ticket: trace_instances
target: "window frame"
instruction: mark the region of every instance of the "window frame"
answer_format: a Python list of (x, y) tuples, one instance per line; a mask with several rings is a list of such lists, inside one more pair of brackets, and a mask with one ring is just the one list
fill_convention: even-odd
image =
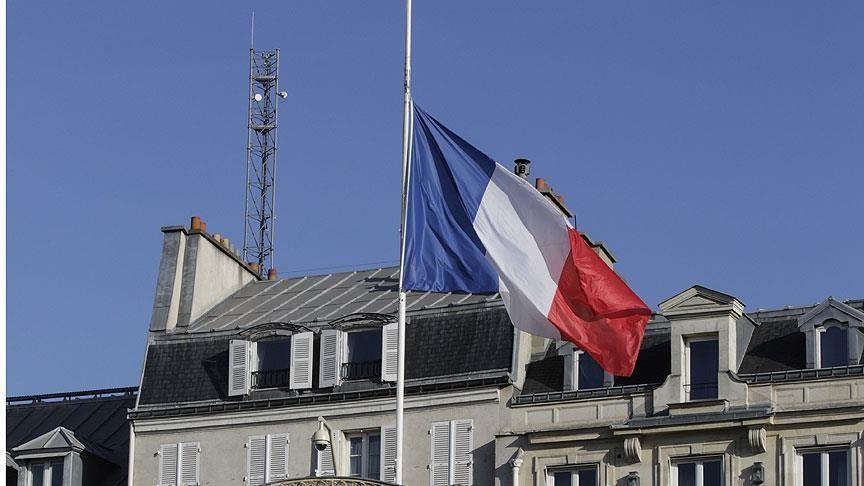
[[(343, 443), (342, 451), (344, 455), (345, 474), (349, 477), (359, 477), (359, 478), (380, 480), (383, 473), (381, 466), (381, 460), (383, 453), (383, 436), (381, 428), (371, 428), (352, 431), (345, 431), (344, 434), (345, 439)], [(351, 439), (361, 438), (361, 472), (358, 474), (351, 474)], [(378, 436), (378, 478), (373, 478), (368, 476), (369, 470), (371, 464), (370, 459), (371, 459), (369, 446), (370, 437)]]
[[(579, 391), (579, 371), (580, 365), (583, 355), (587, 356), (589, 359), (593, 359), (586, 353), (571, 343), (566, 343), (559, 348), (559, 355), (564, 355), (564, 382), (563, 387), (564, 391)], [(603, 374), (602, 381), (599, 388), (584, 388), (584, 390), (600, 389), (614, 386), (614, 376), (601, 367), (600, 368)], [(595, 361), (598, 367), (601, 366)]]
[(682, 384), (684, 400), (687, 402), (703, 400), (716, 400), (720, 397), (719, 390), (719, 376), (717, 378), (717, 382), (718, 388), (714, 397), (708, 398), (699, 398), (695, 399), (691, 398), (692, 377), (691, 364), (691, 344), (695, 342), (707, 342), (712, 341), (717, 343), (718, 354), (716, 364), (715, 362), (716, 373), (719, 375), (720, 342), (718, 333), (710, 334), (683, 336), (684, 346), (683, 345), (684, 357), (683, 364), (684, 370)]
[(46, 458), (42, 460), (32, 461), (27, 464), (26, 476), (26, 480), (25, 484), (28, 486), (33, 486), (34, 471), (32, 470), (33, 466), (42, 465), (42, 486), (51, 486), (54, 478), (54, 469), (53, 465), (58, 464), (60, 465), (61, 478), (61, 485), (66, 485), (63, 475), (65, 474), (66, 462), (65, 457), (59, 457)]
[(345, 365), (350, 363), (348, 359), (350, 353), (349, 342), (349, 335), (366, 332), (378, 332), (380, 336), (380, 340), (383, 344), (384, 336), (384, 331), (383, 327), (358, 327), (344, 330), (343, 330), (340, 338), (341, 354), (339, 366), (339, 382), (352, 381), (362, 381), (376, 378), (380, 380), (381, 372), (381, 368), (384, 364), (384, 353), (381, 345), (377, 346), (378, 355), (380, 364), (378, 373), (370, 377), (358, 378), (349, 378), (345, 376)]
[(849, 326), (844, 323), (834, 320), (827, 320), (820, 325), (814, 327), (815, 347), (814, 351), (815, 357), (816, 368), (827, 368), (823, 364), (822, 341), (823, 334), (834, 328), (841, 330), (846, 341), (846, 355), (843, 359), (843, 364), (835, 366), (848, 366), (849, 360), (849, 352), (850, 348), (849, 343)]
[(703, 456), (672, 458), (670, 466), (670, 486), (678, 486), (678, 466), (684, 464), (695, 464), (696, 486), (702, 486), (704, 483), (704, 463), (709, 462), (718, 462), (720, 465), (720, 486), (726, 486), (726, 462), (724, 456), (716, 455), (718, 456)]
[[(293, 342), (293, 335), (277, 335), (250, 342), (249, 359), (249, 367), (250, 381), (249, 386), (250, 390), (263, 390), (285, 388), (290, 388), (290, 375), (293, 362), (292, 350)], [(277, 341), (285, 341), (289, 350), (288, 359), (288, 368), (284, 369), (285, 373), (289, 377), (285, 385), (267, 386), (256, 386), (255, 381), (255, 374), (261, 371), (260, 364), (260, 359), (258, 345), (263, 342), (274, 342)], [(271, 371), (282, 371), (283, 369), (277, 369)]]
[(829, 477), (829, 454), (833, 452), (844, 452), (846, 456), (846, 461), (847, 465), (846, 472), (846, 485), (849, 486), (853, 484), (852, 468), (852, 451), (850, 446), (827, 446), (829, 447), (809, 448), (800, 448), (795, 450), (795, 486), (802, 486), (804, 477), (803, 463), (804, 455), (813, 454), (820, 454), (820, 467), (822, 486), (827, 486)]
[[(564, 466), (557, 466), (546, 469), (545, 486), (555, 486), (555, 482), (554, 475), (563, 472), (571, 472), (571, 486), (599, 486), (600, 482), (600, 469), (599, 464), (593, 463), (586, 463)], [(578, 472), (590, 470), (595, 473), (595, 483), (592, 485), (586, 485), (580, 484)]]

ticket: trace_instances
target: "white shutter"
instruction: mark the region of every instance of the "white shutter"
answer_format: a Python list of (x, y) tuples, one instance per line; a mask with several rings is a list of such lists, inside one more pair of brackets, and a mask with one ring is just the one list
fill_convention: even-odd
[(249, 392), (251, 377), (251, 372), (249, 364), (250, 358), (250, 343), (243, 340), (231, 340), (229, 346), (229, 385), (228, 396), (244, 395)]
[(396, 448), (396, 430), (395, 426), (386, 426), (381, 428), (381, 455), (380, 453), (381, 464), (380, 468), (381, 474), (381, 479), (386, 482), (395, 483), (396, 477), (395, 470)]
[(289, 374), (291, 389), (312, 389), (313, 332), (301, 332), (293, 335), (291, 339), (291, 362)]
[(267, 436), (267, 482), (279, 479), (285, 479), (288, 475), (287, 471), (288, 461), (288, 446), (289, 438), (288, 434), (273, 434)]
[(199, 442), (179, 443), (179, 486), (197, 486), (199, 483)]
[(382, 381), (386, 381), (393, 382), (397, 380), (398, 352), (398, 323), (394, 323), (383, 326), (382, 333), (382, 349), (381, 354), (382, 358), (381, 375)]
[(335, 476), (335, 466), (333, 460), (333, 450), (338, 451), (340, 446), (339, 444), (338, 437), (339, 433), (335, 430), (331, 436), (331, 442), (324, 451), (319, 451), (313, 446), (317, 454), (317, 466), (315, 472), (315, 476), (319, 477), (324, 476)]
[(247, 466), (246, 481), (251, 486), (258, 486), (266, 483), (266, 436), (252, 436), (248, 438), (247, 449)]
[(453, 479), (452, 484), (460, 486), (473, 485), (473, 463), (472, 459), (473, 443), (473, 420), (467, 419), (465, 420), (455, 420), (451, 422), (452, 426), (452, 456)]
[(338, 385), (341, 372), (341, 331), (329, 329), (321, 331), (320, 344), (319, 388), (324, 388)]
[(159, 451), (159, 486), (177, 486), (178, 447), (178, 444), (161, 444)]
[(431, 428), (430, 486), (450, 486), (450, 422), (433, 422)]

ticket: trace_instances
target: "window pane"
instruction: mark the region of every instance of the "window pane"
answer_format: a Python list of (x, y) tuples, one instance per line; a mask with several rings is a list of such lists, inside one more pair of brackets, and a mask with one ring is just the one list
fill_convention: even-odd
[(578, 379), (578, 389), (583, 389), (602, 388), (604, 375), (602, 368), (596, 363), (596, 361), (584, 352), (579, 355), (578, 364), (578, 370), (579, 374)]
[(553, 474), (554, 482), (554, 486), (573, 486), (572, 481), (572, 472), (568, 471), (564, 471), (562, 472), (557, 472)]
[(838, 327), (832, 326), (820, 335), (821, 367), (847, 366), (848, 362), (848, 342), (846, 329)]
[(283, 339), (279, 340), (260, 341), (256, 343), (258, 362), (258, 371), (262, 371), (282, 369), (288, 369), (290, 366), (290, 340)]
[(42, 462), (37, 464), (32, 464), (30, 467), (31, 476), (32, 480), (32, 486), (44, 486), (44, 465)]
[(380, 329), (371, 330), (350, 332), (347, 334), (348, 350), (348, 355), (345, 362), (352, 363), (375, 361), (381, 361), (382, 334)]
[(380, 435), (370, 435), (368, 442), (368, 464), (367, 469), (368, 473), (366, 477), (372, 479), (379, 479), (380, 475)]
[(802, 486), (823, 486), (821, 480), (821, 453), (802, 454), (803, 469), (802, 474)]
[(849, 477), (848, 470), (848, 458), (847, 451), (828, 452), (829, 486), (848, 486), (848, 481)]
[(349, 475), (354, 476), (359, 476), (362, 472), (362, 437), (351, 437), (349, 445)]
[(583, 469), (578, 472), (579, 486), (597, 486), (597, 474), (596, 470), (592, 468), (593, 469)]
[(722, 472), (721, 461), (717, 460), (718, 461), (709, 461), (703, 462), (703, 486), (722, 486)]
[(719, 360), (719, 347), (717, 339), (707, 341), (693, 341), (689, 343), (690, 353), (689, 383), (690, 399), (712, 399), (717, 398), (717, 391)]
[(677, 465), (678, 477), (678, 486), (696, 486), (696, 463), (683, 463)]
[(51, 462), (51, 486), (63, 486), (63, 463), (59, 461), (57, 462)]

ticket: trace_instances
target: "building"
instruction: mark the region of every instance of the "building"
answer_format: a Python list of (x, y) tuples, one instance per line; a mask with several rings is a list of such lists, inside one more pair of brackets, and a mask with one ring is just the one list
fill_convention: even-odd
[[(408, 485), (752, 485), (864, 485), (861, 471), (864, 422), (864, 334), (864, 302), (827, 299), (817, 305), (747, 313), (739, 298), (695, 285), (661, 303), (646, 332), (634, 375), (626, 378), (606, 375), (591, 359), (569, 344), (531, 336), (513, 329), (498, 295), (414, 294), (409, 297), (407, 337), (404, 483)], [(308, 478), (338, 476), (368, 478), (367, 485), (393, 481), (395, 437), (395, 323), (398, 269), (386, 268), (262, 281), (227, 245), (200, 226), (163, 228), (164, 242), (140, 392), (129, 417), (133, 425), (129, 485), (175, 485), (311, 484)], [(615, 258), (599, 243), (595, 247), (611, 265)]]
[(6, 484), (22, 486), (123, 486), (127, 484), (129, 453), (129, 427), (126, 414), (134, 407), (137, 388), (124, 388), (14, 397), (8, 397), (6, 401)]

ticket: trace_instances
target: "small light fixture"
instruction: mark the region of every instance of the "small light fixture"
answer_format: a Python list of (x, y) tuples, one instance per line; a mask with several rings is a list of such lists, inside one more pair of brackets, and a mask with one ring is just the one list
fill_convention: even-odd
[(762, 462), (755, 462), (752, 467), (750, 476), (750, 480), (752, 484), (763, 484), (765, 479), (765, 474), (764, 467)]
[(626, 477), (627, 483), (626, 481), (627, 486), (639, 486), (640, 482), (640, 479), (637, 471), (631, 471)]
[(263, 98), (261, 94), (259, 93), (255, 93), (253, 97), (256, 102), (260, 102)]

